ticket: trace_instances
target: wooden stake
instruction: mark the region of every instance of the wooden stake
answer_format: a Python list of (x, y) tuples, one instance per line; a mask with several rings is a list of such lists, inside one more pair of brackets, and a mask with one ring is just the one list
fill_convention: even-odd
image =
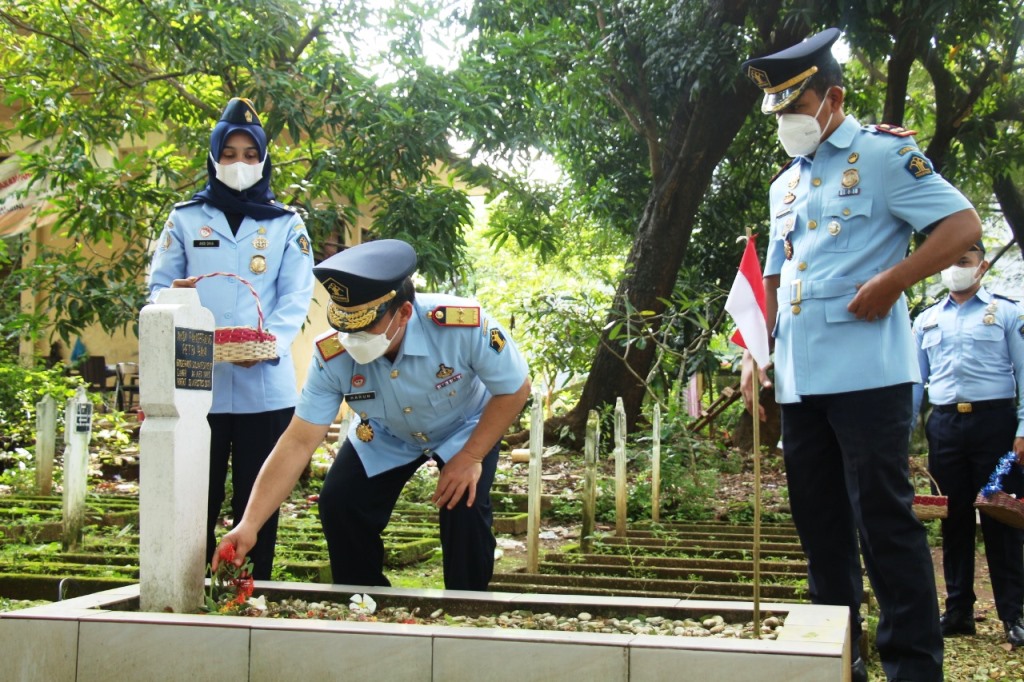
[(528, 527), (527, 550), (527, 571), (531, 573), (537, 573), (539, 569), (539, 541), (541, 509), (541, 471), (543, 444), (543, 395), (540, 390), (534, 390), (531, 414), (530, 449), (530, 459), (528, 471)]
[(660, 470), (661, 462), (661, 414), (660, 405), (656, 401), (653, 408), (652, 423), (652, 487), (651, 491), (652, 513), (652, 521), (656, 523), (660, 522), (660, 490), (661, 474)]
[(616, 401), (614, 416), (614, 445), (615, 479), (616, 533), (617, 537), (625, 537), (627, 533), (627, 491), (626, 468), (626, 420), (622, 398), (618, 397)]

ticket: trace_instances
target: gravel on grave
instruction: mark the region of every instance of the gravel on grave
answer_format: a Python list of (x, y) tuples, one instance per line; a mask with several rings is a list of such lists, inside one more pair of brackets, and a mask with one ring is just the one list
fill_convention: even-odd
[[(427, 613), (403, 607), (382, 607), (372, 614), (362, 613), (335, 602), (309, 602), (299, 599), (284, 599), (279, 602), (267, 600), (255, 607), (250, 601), (237, 615), (260, 617), (335, 620), (464, 627), (654, 635), (689, 637), (734, 638), (753, 639), (753, 622), (729, 623), (720, 615), (706, 615), (696, 619), (675, 620), (659, 616), (637, 616), (633, 618), (606, 618), (586, 612), (568, 616), (522, 610), (514, 610), (488, 616), (451, 615), (440, 609)], [(782, 629), (784, 618), (777, 616), (768, 616), (761, 621), (760, 629), (761, 639), (776, 639)]]

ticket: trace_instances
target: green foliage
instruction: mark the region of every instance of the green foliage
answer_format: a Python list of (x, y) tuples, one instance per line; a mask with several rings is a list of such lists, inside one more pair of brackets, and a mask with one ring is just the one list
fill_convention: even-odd
[(36, 421), (36, 405), (45, 395), (54, 397), (58, 414), (82, 380), (65, 376), (61, 365), (48, 369), (22, 367), (14, 359), (0, 351), (0, 424), (4, 424), (0, 436), (0, 459), (23, 459), (27, 451), (18, 456), (16, 450), (32, 447), (35, 441)]

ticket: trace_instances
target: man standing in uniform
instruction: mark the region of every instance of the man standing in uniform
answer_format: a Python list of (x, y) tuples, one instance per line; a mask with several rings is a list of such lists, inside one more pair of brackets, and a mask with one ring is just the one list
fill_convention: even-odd
[[(793, 160), (776, 178), (770, 190), (771, 232), (764, 273), (769, 330), (774, 339), (776, 395), (782, 411), (783, 449), (793, 517), (808, 561), (809, 590), (813, 603), (848, 605), (855, 652), (862, 632), (859, 611), (863, 595), (858, 533), (868, 575), (881, 609), (876, 642), (885, 673), (890, 680), (942, 681), (942, 650), (934, 576), (924, 528), (912, 513), (913, 490), (908, 480), (908, 438), (913, 383), (919, 380), (904, 289), (950, 264), (980, 236), (980, 220), (968, 201), (935, 172), (906, 130), (887, 126), (863, 126), (843, 112), (842, 72), (830, 51), (841, 32), (830, 28), (791, 48), (744, 63), (743, 72), (765, 91), (761, 112), (777, 115), (780, 141)], [(743, 394), (749, 408), (753, 387), (751, 360), (744, 354)], [(930, 238), (905, 259), (911, 230), (930, 233)], [(853, 665), (853, 680), (867, 680), (865, 664), (858, 658)]]
[[(958, 263), (942, 271), (942, 280), (950, 295), (918, 316), (913, 325), (923, 383), (914, 385), (914, 417), (922, 404), (924, 384), (933, 408), (925, 426), (929, 445), (929, 470), (948, 501), (948, 517), (942, 520), (943, 568), (947, 592), (945, 612), (941, 618), (942, 635), (975, 634), (973, 581), (974, 577), (976, 524), (973, 502), (1004, 454), (1012, 449), (1020, 461), (1024, 456), (1024, 400), (1018, 406), (1017, 395), (1024, 396), (1024, 311), (1015, 302), (989, 293), (979, 281), (989, 267), (982, 241), (963, 254)], [(1004, 625), (1007, 641), (1015, 648), (1024, 644), (1024, 533), (982, 513), (981, 525), (997, 612)], [(1020, 497), (1023, 490), (1020, 470), (1015, 467), (1003, 480), (1003, 490)]]
[(237, 565), (241, 565), (264, 521), (286, 499), (345, 399), (356, 416), (323, 485), (318, 506), (329, 551), (333, 583), (378, 586), (390, 584), (383, 572), (384, 550), (381, 536), (404, 484), (427, 459), (436, 459), (441, 469), (433, 500), (439, 510), (445, 588), (485, 590), (492, 575), (495, 545), (489, 492), (497, 464), (500, 439), (524, 407), (530, 391), (527, 366), (511, 339), (473, 300), (446, 295), (416, 295), (411, 278), (418, 262), (413, 248), (400, 240), (379, 240), (350, 248), (314, 266), (314, 273), (332, 297), (326, 314), (333, 331), (320, 337), (294, 418), (261, 470), (244, 516), (220, 543), (235, 545)]

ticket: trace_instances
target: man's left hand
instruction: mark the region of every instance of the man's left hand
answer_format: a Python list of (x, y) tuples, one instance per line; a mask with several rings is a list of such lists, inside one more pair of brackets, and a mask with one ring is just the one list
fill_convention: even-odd
[(432, 500), (439, 508), (446, 507), (451, 510), (465, 494), (467, 497), (467, 506), (472, 506), (475, 500), (476, 486), (482, 473), (482, 462), (463, 449), (441, 467), (440, 476)]
[(848, 306), (848, 310), (861, 320), (874, 321), (886, 316), (901, 294), (903, 290), (887, 270), (874, 276), (865, 283), (858, 286), (858, 291)]
[(1013, 443), (1013, 450), (1016, 455), (1018, 464), (1024, 467), (1024, 437), (1016, 437)]

